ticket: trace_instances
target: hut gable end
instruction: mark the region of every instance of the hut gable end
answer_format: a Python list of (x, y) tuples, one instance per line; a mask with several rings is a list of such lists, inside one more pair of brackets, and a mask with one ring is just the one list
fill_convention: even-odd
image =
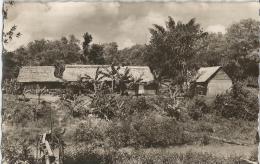
[(219, 94), (225, 93), (227, 91), (232, 87), (232, 81), (228, 75), (224, 72), (220, 66), (216, 66), (214, 67), (203, 67), (199, 69), (196, 79), (197, 79), (196, 82), (197, 83), (196, 88), (196, 92), (199, 94), (205, 95), (208, 97), (213, 97)]
[(229, 76), (221, 69), (214, 75), (216, 76), (213, 76), (212, 80), (231, 80)]

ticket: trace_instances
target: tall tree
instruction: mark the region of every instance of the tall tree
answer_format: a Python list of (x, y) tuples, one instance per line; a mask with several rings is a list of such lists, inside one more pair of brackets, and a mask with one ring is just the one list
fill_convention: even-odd
[(103, 54), (106, 65), (107, 64), (117, 63), (118, 59), (118, 46), (116, 42), (110, 42), (112, 43), (107, 43), (103, 44), (103, 53), (105, 54)]
[(193, 62), (194, 64), (195, 62), (198, 67), (205, 66), (213, 66), (222, 65), (222, 64), (225, 59), (224, 57), (226, 56), (227, 46), (225, 35), (221, 33), (210, 33), (200, 42), (198, 42), (199, 46), (204, 47), (197, 53), (196, 57), (194, 57)]
[(226, 58), (228, 62), (229, 63), (224, 63), (226, 67), (225, 68), (228, 73), (235, 79), (237, 79), (237, 80), (246, 78), (248, 76), (258, 76), (259, 72), (258, 67), (259, 59), (258, 61), (257, 53), (253, 53), (259, 48), (259, 28), (260, 22), (257, 21), (252, 19), (244, 19), (237, 23), (232, 24), (227, 30), (226, 36), (227, 46), (227, 54)]
[(89, 52), (88, 59), (89, 63), (94, 64), (105, 64), (105, 62), (103, 54), (104, 54), (103, 51), (103, 46), (98, 44), (92, 44)]
[(147, 52), (145, 58), (159, 81), (160, 81), (164, 78), (169, 78), (173, 79), (173, 83), (181, 85), (190, 77), (190, 73), (193, 69), (193, 65), (190, 62), (191, 60), (201, 48), (200, 46), (199, 48), (197, 42), (204, 38), (208, 33), (203, 32), (199, 24), (195, 23), (195, 19), (191, 19), (188, 23), (177, 22), (177, 25), (175, 22), (170, 16), (166, 22), (166, 28), (160, 25), (155, 24), (153, 28), (150, 29), (151, 36), (150, 43), (147, 47)]
[(92, 36), (87, 32), (85, 34), (84, 32), (83, 38), (84, 40), (82, 44), (83, 54), (82, 52), (81, 60), (83, 64), (86, 64), (88, 61), (89, 52), (90, 50), (89, 51), (90, 44), (92, 40)]
[(133, 45), (132, 47), (126, 48), (123, 49), (119, 51), (118, 58), (119, 59), (117, 59), (119, 63), (122, 63), (126, 65), (146, 65), (146, 63), (144, 59), (146, 50), (146, 46), (144, 45)]
[(12, 52), (4, 52), (2, 56), (3, 65), (2, 72), (3, 73), (2, 78), (5, 79), (12, 79), (17, 77), (19, 69), (19, 65), (18, 61), (14, 58), (14, 53)]
[[(4, 70), (9, 70), (10, 75), (6, 76), (5, 74), (4, 78), (9, 78), (17, 76), (17, 71), (21, 66), (32, 65), (52, 65), (59, 66), (60, 70), (57, 72), (62, 72), (62, 65), (67, 64), (80, 63), (80, 53), (79, 40), (76, 39), (75, 36), (72, 35), (67, 38), (63, 37), (59, 40), (55, 40), (53, 41), (41, 39), (42, 40), (36, 40), (32, 42), (28, 43), (28, 45), (17, 49), (13, 52), (5, 52), (3, 56), (3, 63)], [(58, 73), (59, 77), (62, 74)]]

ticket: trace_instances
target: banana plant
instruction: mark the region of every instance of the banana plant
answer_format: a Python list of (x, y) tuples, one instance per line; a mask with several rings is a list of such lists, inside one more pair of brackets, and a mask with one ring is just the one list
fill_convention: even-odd
[(124, 95), (126, 94), (126, 90), (134, 86), (135, 86), (141, 82), (142, 80), (141, 76), (137, 78), (134, 78), (132, 74), (131, 75), (130, 70), (127, 66), (124, 70), (124, 72), (120, 71), (122, 70), (122, 67), (113, 65), (112, 64), (109, 68), (105, 68), (105, 71), (101, 71), (100, 74), (104, 75), (102, 77), (110, 78), (112, 82), (111, 89), (112, 92), (114, 92), (114, 88), (118, 88), (120, 95)]

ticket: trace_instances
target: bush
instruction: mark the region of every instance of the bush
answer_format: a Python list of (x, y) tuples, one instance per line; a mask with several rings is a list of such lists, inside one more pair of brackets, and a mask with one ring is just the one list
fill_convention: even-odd
[(258, 88), (258, 77), (256, 76), (257, 77), (251, 76), (250, 76), (246, 78), (244, 82), (248, 87)]
[(3, 105), (3, 121), (6, 123), (19, 124), (22, 126), (23, 126), (28, 123), (28, 120), (33, 120), (33, 109), (36, 107), (32, 105), (25, 102), (10, 101), (6, 100), (5, 99), (5, 103)]
[(130, 97), (126, 96), (124, 97), (118, 96), (120, 97), (117, 97), (116, 101), (119, 107), (116, 116), (117, 114), (117, 118), (124, 119), (130, 116), (137, 114), (142, 115), (148, 111), (152, 112), (154, 110), (152, 106), (151, 105), (147, 103), (147, 101), (145, 97)]
[(115, 117), (116, 115), (117, 107), (118, 109), (116, 100), (115, 95), (109, 94), (105, 94), (101, 92), (99, 93), (97, 93), (93, 99), (91, 104), (91, 108), (94, 108), (93, 113), (95, 115), (100, 118), (109, 120)]
[(149, 99), (149, 104), (151, 104), (156, 111), (164, 115), (174, 118), (179, 121), (183, 121), (187, 118), (186, 116), (187, 114), (185, 106), (183, 103), (184, 101), (182, 100), (178, 100), (177, 99), (178, 103), (171, 98), (167, 97), (164, 97), (159, 96)]
[(199, 126), (198, 131), (203, 132), (213, 133), (214, 131), (213, 126), (212, 128), (213, 125), (209, 123), (205, 122), (201, 122), (203, 123), (199, 123)]
[(127, 117), (137, 113), (141, 114), (149, 110), (151, 111), (153, 110), (151, 106), (147, 104), (146, 99), (143, 97), (137, 97), (121, 96), (110, 94), (106, 94), (98, 93), (94, 98), (92, 102), (91, 107), (94, 109), (92, 113), (93, 114), (100, 118), (109, 120), (114, 119), (124, 119)]
[(206, 104), (204, 99), (199, 97), (196, 97), (188, 101), (187, 107), (188, 109), (188, 115), (194, 120), (199, 120), (203, 115), (204, 114), (208, 113), (210, 112), (209, 108)]
[(189, 142), (188, 138), (184, 135), (184, 131), (181, 125), (176, 120), (172, 118), (167, 116), (163, 116), (155, 112), (147, 113), (141, 116), (139, 115), (135, 115), (125, 120), (121, 120), (119, 124), (111, 126), (108, 132), (108, 136), (110, 137), (111, 144), (116, 147), (124, 147), (128, 146), (141, 147), (164, 147), (172, 145), (180, 145)]
[(246, 120), (256, 120), (258, 116), (258, 100), (257, 95), (255, 95), (246, 90), (241, 84), (235, 84), (232, 89), (231, 92), (217, 96), (215, 100), (213, 108), (217, 114), (218, 114), (226, 118), (240, 118)]
[(204, 134), (202, 138), (201, 143), (203, 145), (208, 145), (210, 141), (210, 140), (209, 136)]
[(258, 161), (258, 150), (256, 150), (258, 149), (254, 150), (251, 152), (249, 160), (254, 161)]
[(32, 150), (30, 148), (31, 143), (27, 140), (11, 140), (7, 138), (4, 138), (3, 141), (2, 149), (3, 157), (3, 161), (4, 161), (10, 164), (13, 164), (26, 162), (29, 164), (35, 164), (36, 161), (35, 160), (33, 156)]
[(69, 149), (70, 150), (65, 149), (64, 162), (64, 164), (81, 164), (85, 163), (96, 164), (106, 164), (110, 163), (108, 158), (112, 155), (112, 153), (108, 155), (109, 151), (103, 152), (105, 151), (101, 151), (101, 152), (96, 149), (95, 150), (95, 146), (88, 146), (84, 144), (77, 144), (79, 145), (75, 145)]
[(74, 139), (75, 142), (78, 143), (84, 142), (86, 144), (101, 144), (105, 140), (107, 128), (108, 124), (106, 121), (99, 119), (91, 119), (89, 118), (87, 122), (83, 122), (78, 125), (75, 130)]
[(191, 142), (191, 137), (185, 134), (182, 125), (172, 118), (167, 116), (163, 116), (156, 112), (151, 112), (153, 113), (135, 114), (124, 119), (115, 119), (112, 121), (105, 121), (101, 119), (97, 119), (99, 123), (95, 124), (91, 122), (85, 122), (80, 124), (76, 129), (74, 136), (76, 143), (85, 142), (83, 143), (90, 144), (100, 146), (108, 145), (115, 148), (120, 148), (129, 146), (138, 147), (166, 147), (172, 145), (179, 145)]
[(193, 108), (189, 109), (189, 114), (188, 112), (189, 115), (192, 119), (197, 121), (198, 120), (202, 117), (202, 113), (200, 109), (196, 108)]

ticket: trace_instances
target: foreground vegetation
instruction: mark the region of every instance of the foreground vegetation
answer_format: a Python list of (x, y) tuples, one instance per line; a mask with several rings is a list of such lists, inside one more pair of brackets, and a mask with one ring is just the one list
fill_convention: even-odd
[(151, 151), (138, 150), (131, 152), (126, 151), (107, 150), (105, 151), (101, 149), (97, 150), (93, 150), (89, 147), (85, 148), (80, 146), (81, 148), (76, 151), (72, 152), (66, 156), (66, 163), (71, 164), (78, 164), (86, 162), (93, 163), (109, 163), (122, 164), (120, 163), (129, 164), (141, 163), (144, 164), (169, 164), (173, 163), (180, 164), (189, 164), (193, 163), (208, 164), (214, 164), (218, 163), (225, 164), (236, 164), (242, 161), (242, 157), (238, 156), (222, 157), (207, 153), (193, 152), (189, 151), (185, 153), (173, 153), (164, 151), (159, 149), (159, 150), (151, 152)]
[[(24, 160), (31, 161), (35, 160), (33, 156), (36, 146), (37, 136), (42, 133), (47, 131), (52, 127), (54, 132), (57, 134), (65, 128), (65, 132), (62, 136), (64, 142), (66, 143), (64, 161), (66, 163), (80, 163), (83, 161), (91, 161), (97, 163), (191, 163), (191, 161), (199, 163), (239, 163), (240, 160), (249, 159), (256, 160), (256, 153), (251, 152), (256, 149), (255, 145), (254, 147), (257, 123), (257, 114), (258, 108), (256, 95), (240, 86), (236, 90), (218, 97), (212, 104), (208, 104), (201, 98), (196, 97), (182, 99), (177, 105), (171, 98), (163, 96), (144, 97), (128, 96), (120, 96), (116, 94), (106, 94), (98, 91), (97, 96), (91, 98), (87, 96), (79, 96), (73, 101), (68, 101), (64, 99), (59, 100), (54, 103), (45, 102), (38, 105), (36, 98), (29, 101), (21, 100), (16, 96), (10, 95), (4, 95), (3, 114), (3, 119), (4, 127), (3, 134), (4, 138), (3, 143), (4, 147), (3, 156), (7, 161), (16, 160)], [(168, 151), (164, 151), (167, 149), (174, 150), (186, 145), (195, 146), (208, 146), (221, 145), (225, 147), (227, 143), (233, 145), (239, 145), (248, 149), (238, 154), (233, 154), (229, 151), (227, 156), (220, 156), (211, 152), (199, 152), (194, 149), (188, 149), (182, 152)], [(227, 114), (232, 111), (232, 115)], [(12, 155), (16, 156), (15, 160)]]

